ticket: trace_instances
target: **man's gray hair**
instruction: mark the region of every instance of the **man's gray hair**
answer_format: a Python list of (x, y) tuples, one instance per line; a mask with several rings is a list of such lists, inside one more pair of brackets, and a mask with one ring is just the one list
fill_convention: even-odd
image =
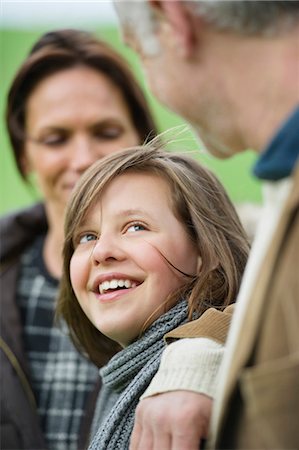
[(292, 27), (299, 22), (299, 1), (290, 0), (286, 1), (257, 0), (237, 0), (233, 1), (221, 0), (208, 0), (204, 1), (196, 0), (187, 0), (188, 7), (194, 12), (202, 17), (206, 22), (211, 24), (220, 30), (228, 30), (247, 35), (270, 35), (274, 33), (284, 32)]

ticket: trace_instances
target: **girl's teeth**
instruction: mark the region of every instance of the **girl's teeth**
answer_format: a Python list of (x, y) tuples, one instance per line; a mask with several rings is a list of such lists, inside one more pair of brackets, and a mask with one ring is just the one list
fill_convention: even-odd
[(110, 282), (108, 281), (104, 281), (102, 284), (103, 291), (104, 290), (108, 290), (110, 286)]
[(116, 289), (118, 286), (118, 281), (116, 280), (111, 280), (110, 283), (110, 289)]
[(128, 288), (132, 288), (137, 286), (137, 284), (136, 282), (132, 282), (129, 280), (118, 280), (114, 279), (110, 281), (105, 281), (99, 285), (99, 290), (100, 294), (102, 294), (110, 289), (117, 289), (117, 287), (123, 288), (124, 287), (128, 289)]

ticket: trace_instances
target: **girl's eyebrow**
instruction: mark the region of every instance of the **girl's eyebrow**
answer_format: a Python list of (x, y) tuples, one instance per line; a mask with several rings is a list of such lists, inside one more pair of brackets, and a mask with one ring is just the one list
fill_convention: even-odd
[(131, 209), (127, 209), (120, 211), (118, 215), (121, 216), (144, 216), (151, 217), (149, 213), (145, 210), (141, 208), (134, 208), (136, 209), (129, 208)]

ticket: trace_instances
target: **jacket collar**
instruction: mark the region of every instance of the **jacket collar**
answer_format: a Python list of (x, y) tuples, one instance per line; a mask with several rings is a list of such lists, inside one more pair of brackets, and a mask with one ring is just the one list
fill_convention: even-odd
[(254, 175), (260, 179), (276, 181), (287, 177), (291, 175), (298, 159), (299, 153), (299, 107), (298, 105), (292, 113), (284, 123), (260, 157), (254, 167), (253, 170)]
[(0, 238), (1, 242), (0, 255), (0, 260), (1, 266), (6, 263), (17, 255), (18, 257), (22, 250), (40, 234), (45, 234), (48, 228), (44, 205), (39, 203), (29, 207), (9, 214), (1, 219), (0, 226)]

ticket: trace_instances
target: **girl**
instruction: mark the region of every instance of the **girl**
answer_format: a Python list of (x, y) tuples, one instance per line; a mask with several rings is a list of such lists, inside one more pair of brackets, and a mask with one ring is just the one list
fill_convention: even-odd
[(96, 425), (98, 429), (91, 445), (90, 449), (128, 449), (134, 418), (135, 409), (140, 396), (144, 392), (158, 368), (164, 344), (163, 337), (166, 333), (203, 313), (209, 307), (223, 308), (235, 300), (248, 253), (248, 243), (235, 211), (223, 188), (212, 174), (189, 157), (164, 151), (156, 139), (144, 147), (132, 148), (99, 161), (84, 175), (76, 188), (68, 209), (65, 223), (64, 270), (58, 307), (58, 315), (62, 315), (69, 326), (74, 341), (97, 365), (100, 355), (99, 341), (101, 333), (120, 344), (123, 349), (100, 371), (104, 385), (97, 408)]

